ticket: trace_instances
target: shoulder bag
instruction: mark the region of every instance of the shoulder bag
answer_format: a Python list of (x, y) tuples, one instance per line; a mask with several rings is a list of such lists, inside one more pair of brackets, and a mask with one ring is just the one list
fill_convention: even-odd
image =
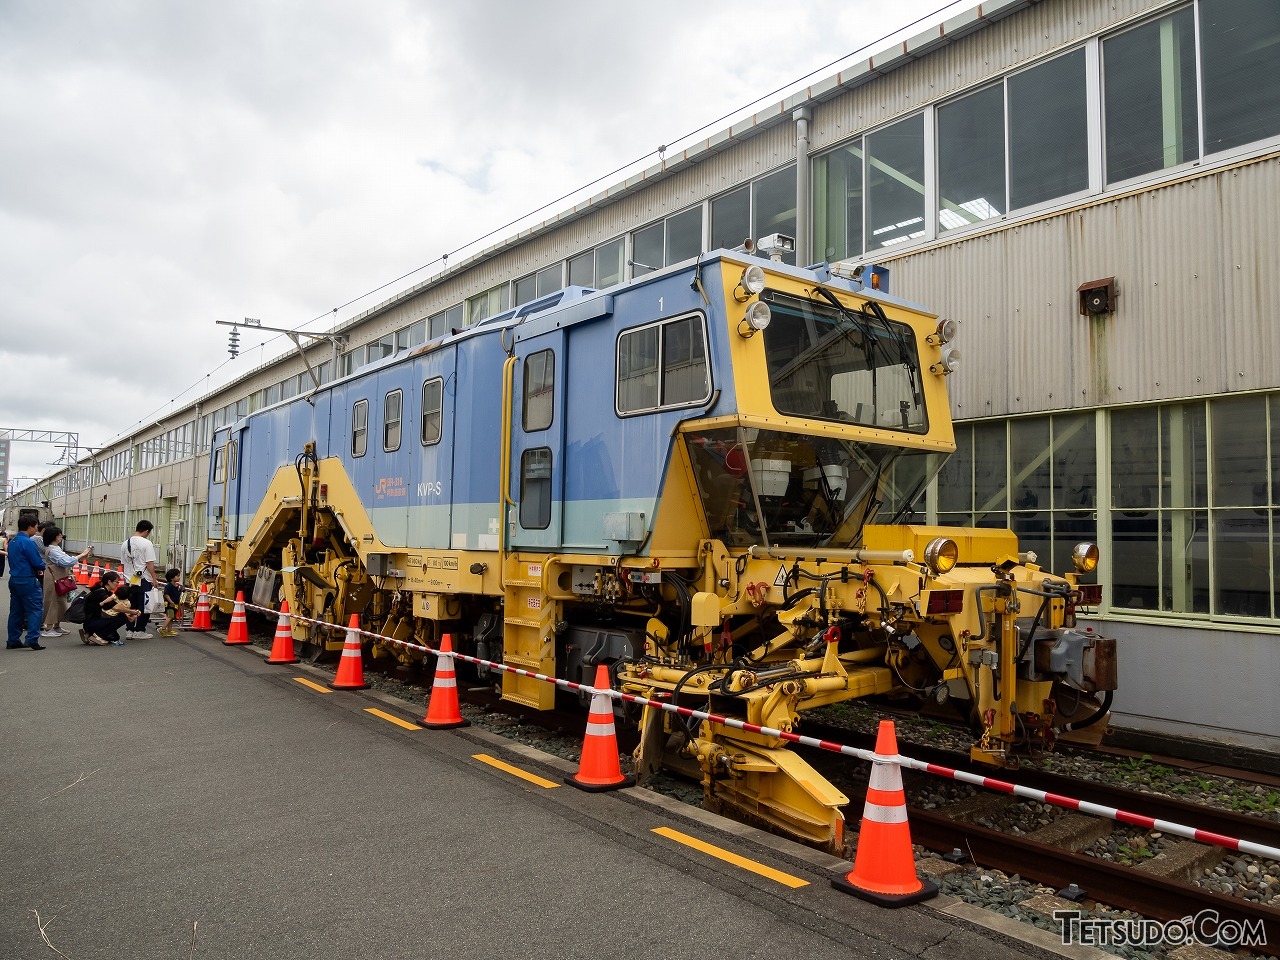
[(70, 593), (76, 589), (77, 584), (73, 576), (65, 576), (54, 581), (54, 587), (55, 591), (58, 596), (64, 596)]

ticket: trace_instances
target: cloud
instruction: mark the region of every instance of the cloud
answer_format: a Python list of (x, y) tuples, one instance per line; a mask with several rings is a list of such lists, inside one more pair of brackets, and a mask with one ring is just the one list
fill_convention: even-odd
[[(0, 163), (0, 369), (9, 372), (0, 393), (0, 427), (78, 430), (85, 444), (100, 446), (196, 384), (188, 398), (251, 368), (260, 355), (252, 349), (205, 380), (226, 358), (226, 330), (213, 322), (255, 316), (272, 326), (298, 326), (600, 176), (878, 36), (883, 4), (857, 0), (840, 6), (744, 0), (731, 6), (657, 0), (638, 7), (568, 0), (450, 4), (389, 0), (359, 6), (336, 0), (166, 3), (161, 0), (9, 0), (0, 9), (0, 128), (6, 132)], [(14, 474), (48, 474), (49, 451), (14, 447)], [(894, 5), (886, 31), (931, 6), (910, 0)], [(388, 296), (385, 291), (338, 314), (342, 319)]]

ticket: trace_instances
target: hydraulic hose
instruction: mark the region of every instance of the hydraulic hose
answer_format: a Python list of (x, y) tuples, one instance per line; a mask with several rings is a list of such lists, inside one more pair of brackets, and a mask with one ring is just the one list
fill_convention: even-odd
[(1100, 708), (1084, 720), (1065, 724), (1059, 731), (1066, 732), (1082, 729), (1092, 725), (1099, 721), (1110, 709), (1114, 695), (1114, 691), (1105, 691)]

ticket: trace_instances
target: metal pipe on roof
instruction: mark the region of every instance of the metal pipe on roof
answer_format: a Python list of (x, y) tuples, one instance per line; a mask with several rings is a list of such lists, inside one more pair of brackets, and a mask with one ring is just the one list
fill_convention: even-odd
[(811, 240), (810, 215), (810, 201), (811, 167), (809, 153), (809, 122), (811, 115), (809, 107), (800, 107), (791, 114), (796, 124), (796, 265), (805, 266), (813, 262), (810, 254)]

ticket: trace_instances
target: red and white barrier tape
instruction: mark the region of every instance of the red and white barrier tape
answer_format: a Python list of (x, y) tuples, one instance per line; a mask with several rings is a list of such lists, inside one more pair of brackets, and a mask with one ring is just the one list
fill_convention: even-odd
[[(642, 706), (648, 706), (684, 717), (718, 724), (872, 762), (892, 762), (906, 768), (1133, 825), (1237, 851), (1280, 861), (1280, 848), (1252, 842), (1065, 796), (1024, 787), (1008, 782), (917, 760), (906, 756), (884, 757), (870, 751), (764, 726), (611, 689), (600, 689), (455, 652), (446, 655), (462, 661), (549, 683), (570, 691), (604, 695)], [(441, 651), (420, 644), (359, 630), (360, 635), (436, 655)], [(348, 628), (290, 613), (292, 619), (343, 630)], [(245, 602), (245, 608), (278, 615), (279, 611)]]

